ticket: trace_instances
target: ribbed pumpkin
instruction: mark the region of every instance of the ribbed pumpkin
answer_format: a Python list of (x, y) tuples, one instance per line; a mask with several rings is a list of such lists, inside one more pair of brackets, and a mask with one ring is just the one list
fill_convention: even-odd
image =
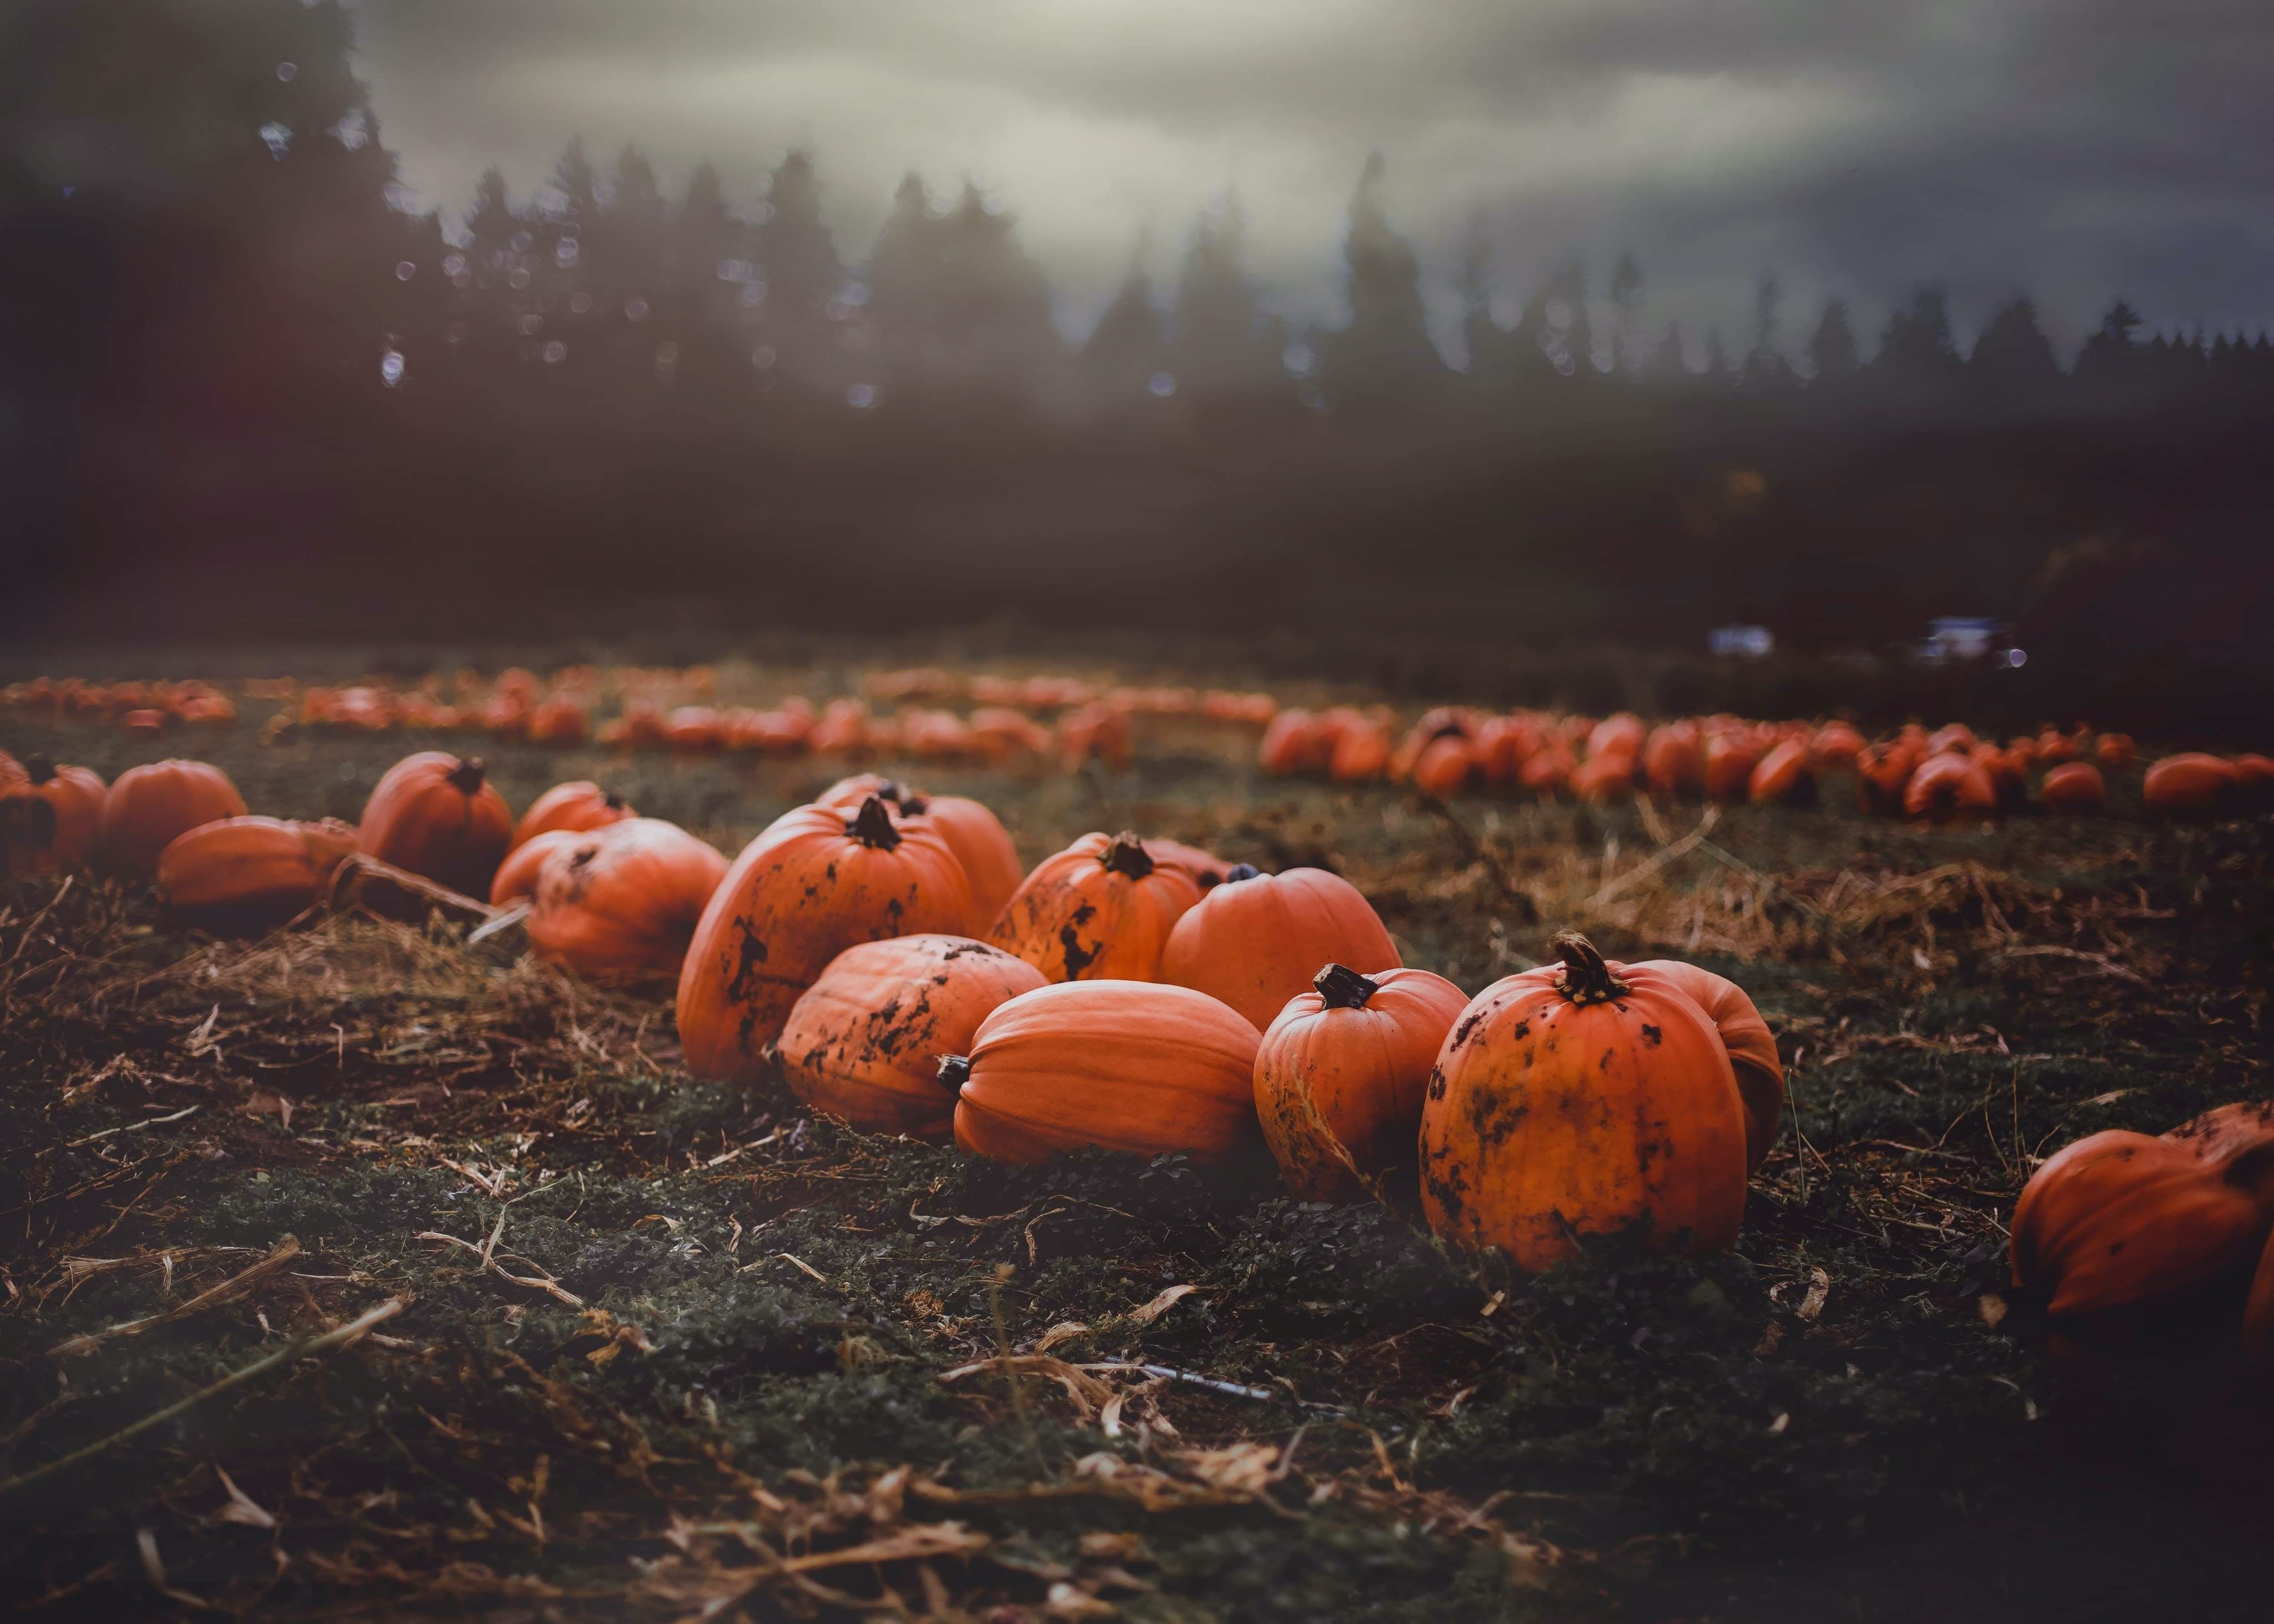
[(162, 907), (171, 919), (222, 935), (260, 935), (290, 921), (319, 901), (338, 866), (357, 849), (357, 830), (334, 819), (312, 823), (247, 815), (207, 823), (181, 835), (166, 846), (156, 864), (155, 885)]
[(486, 896), (512, 839), (513, 818), (502, 796), (486, 780), (484, 761), (433, 751), (417, 753), (400, 761), (381, 778), (367, 801), (358, 827), (362, 853), (477, 898)]
[(1745, 1120), (1730, 1060), (1709, 1019), (1673, 980), (1653, 969), (1608, 963), (1582, 936), (1565, 932), (1555, 943), (1561, 963), (1507, 978), (1481, 992), (1460, 1016), (1439, 1055), (1423, 1110), (1419, 1141), (1424, 1213), (1434, 1231), (1465, 1248), (1502, 1247), (1523, 1270), (1540, 1270), (1576, 1255), (1577, 1237), (1648, 1220), (1657, 1246), (1726, 1247), (1736, 1237), (1747, 1184)]
[(936, 826), (963, 867), (971, 892), (974, 920), (990, 923), (1017, 889), (1026, 875), (1007, 831), (992, 811), (981, 801), (965, 797), (933, 795), (897, 781), (863, 773), (843, 780), (823, 792), (815, 803), (855, 809), (865, 796), (874, 793), (892, 804), (902, 816), (924, 817)]
[(516, 850), (538, 835), (558, 831), (577, 832), (601, 828), (637, 816), (636, 812), (620, 796), (587, 779), (557, 784), (532, 802), (514, 829), (510, 849)]
[(1663, 976), (1691, 998), (1712, 1022), (1730, 1059), (1745, 1120), (1746, 1169), (1749, 1176), (1758, 1168), (1780, 1133), (1786, 1096), (1784, 1075), (1774, 1037), (1748, 994), (1735, 982), (1697, 966), (1678, 961), (1652, 960), (1636, 966)]
[(1696, 725), (1686, 721), (1664, 724), (1650, 733), (1643, 748), (1641, 762), (1645, 781), (1652, 793), (1664, 795), (1690, 795), (1702, 793), (1705, 786), (1704, 753)]
[(531, 951), (539, 959), (565, 966), (589, 980), (610, 982), (678, 975), (703, 911), (727, 873), (727, 861), (714, 848), (667, 821), (634, 816), (590, 831), (547, 831), (516, 850), (501, 868), (491, 900), (501, 903), (525, 895), (531, 906), (525, 926)]
[(794, 1002), (840, 952), (859, 943), (925, 932), (969, 933), (973, 911), (965, 872), (938, 830), (922, 820), (896, 821), (885, 801), (871, 796), (850, 816), (841, 808), (807, 805), (785, 814), (743, 849), (714, 893), (698, 925), (680, 979), (675, 1014), (688, 1069), (699, 1078), (748, 1081), (760, 1075), (760, 1053), (777, 1036)]
[(1367, 898), (1346, 881), (1322, 868), (1295, 868), (1273, 876), (1242, 867), (1177, 920), (1162, 953), (1158, 980), (1209, 993), (1235, 1010), (1260, 1030), (1269, 1027), (1289, 1002), (1310, 989), (1321, 965), (1338, 962), (1363, 974), (1396, 969), (1403, 963), (1389, 933)]
[(1339, 964), (1328, 964), (1313, 979), (1313, 989), (1291, 999), (1263, 1034), (1254, 1072), (1254, 1101), (1261, 1130), (1289, 1190), (1303, 1200), (1339, 1200), (1359, 1198), (1391, 1169), (1412, 1169), (1424, 1100), (1435, 1056), (1469, 1000), (1457, 986), (1427, 971), (1397, 967), (1367, 976)]
[(2231, 1105), (2157, 1138), (2122, 1130), (2098, 1132), (2067, 1146), (2037, 1168), (2018, 1201), (2012, 1223), (2011, 1265), (2014, 1284), (2042, 1297), (2050, 1314), (2071, 1331), (2114, 1343), (2165, 1339), (2205, 1327), (2230, 1327), (2243, 1308), (2251, 1276), (2274, 1224), (2274, 1107)]
[(1984, 768), (1969, 755), (1951, 751), (1928, 756), (1910, 774), (1903, 788), (1903, 810), (1909, 817), (1945, 823), (1993, 814), (1997, 802), (1996, 786)]
[(207, 763), (174, 759), (133, 767), (120, 774), (106, 793), (101, 823), (100, 851), (106, 862), (128, 874), (142, 877), (154, 872), (160, 854), (176, 837), (205, 823), (244, 816), (248, 808), (227, 775)]
[(2191, 751), (2159, 759), (2148, 769), (2143, 783), (2143, 801), (2149, 810), (2161, 816), (2178, 817), (2204, 816), (2218, 811), (2233, 795), (2238, 778), (2232, 763), (2216, 756)]
[(942, 1062), (941, 1079), (960, 1089), (954, 1120), (955, 1142), (967, 1152), (1014, 1162), (1039, 1162), (1053, 1153), (1093, 1146), (1145, 1156), (1179, 1151), (1205, 1164), (1228, 1160), (1254, 1132), (1253, 1078), (1260, 1033), (1228, 1005), (1193, 989), (1152, 982), (1105, 980), (1059, 982), (1010, 999), (979, 1024), (969, 1055)]
[(2039, 786), (2039, 799), (2048, 810), (2067, 813), (2092, 813), (2105, 809), (2106, 790), (2101, 772), (2092, 764), (2080, 761), (2058, 765), (2045, 774)]
[(870, 1130), (942, 1139), (951, 1133), (957, 1095), (937, 1075), (941, 1059), (969, 1053), (981, 1021), (1009, 999), (1048, 985), (1039, 970), (1000, 949), (960, 936), (922, 934), (859, 944), (840, 953), (792, 1008), (776, 1045), (786, 1083), (794, 1094), (809, 1106)]
[(1010, 898), (987, 938), (1031, 964), (1053, 981), (1108, 980), (1158, 981), (1162, 953), (1176, 921), (1201, 898), (1198, 885), (1181, 866), (1157, 862), (1136, 835), (1126, 831), (1115, 837), (1091, 832), (1038, 865)]
[(1809, 746), (1804, 742), (1788, 740), (1775, 745), (1756, 763), (1748, 781), (1747, 797), (1756, 804), (1779, 804), (1805, 799), (1813, 789)]
[(100, 840), (102, 816), (107, 793), (101, 777), (87, 768), (56, 764), (36, 754), (24, 762), (13, 788), (0, 781), (0, 877), (36, 874), (59, 874), (80, 868), (92, 860)]

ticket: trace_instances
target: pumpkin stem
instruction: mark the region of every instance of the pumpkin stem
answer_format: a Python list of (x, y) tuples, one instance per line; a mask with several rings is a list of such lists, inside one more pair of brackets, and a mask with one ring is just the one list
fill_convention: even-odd
[(1610, 1001), (1629, 992), (1629, 985), (1613, 975), (1603, 956), (1584, 936), (1570, 930), (1557, 934), (1552, 945), (1557, 957), (1567, 967), (1556, 987), (1573, 1004), (1584, 1005)]
[(928, 810), (929, 801), (922, 793), (909, 789), (904, 786), (897, 785), (892, 786), (899, 791), (898, 801), (902, 813), (907, 816), (922, 816)]
[(1133, 880), (1141, 880), (1152, 873), (1156, 866), (1136, 834), (1126, 831), (1114, 837), (1098, 857), (1102, 866), (1111, 871), (1121, 874)]
[(620, 811), (625, 809), (626, 802), (620, 794), (613, 791), (604, 792), (604, 807), (610, 811)]
[(471, 796), (481, 790), (486, 776), (486, 763), (484, 758), (477, 756), (461, 759), (454, 769), (447, 775), (446, 781), (461, 793)]
[(864, 800), (856, 816), (846, 821), (845, 831), (848, 837), (858, 838), (867, 846), (889, 851), (896, 848), (902, 839), (886, 802), (878, 795), (871, 794)]
[(1313, 985), (1322, 997), (1324, 1008), (1364, 1008), (1379, 989), (1379, 983), (1337, 963), (1329, 963), (1313, 979)]
[(56, 775), (56, 768), (51, 758), (42, 753), (34, 753), (24, 756), (21, 764), (30, 783), (35, 786), (43, 785), (54, 779)]
[(971, 1073), (971, 1064), (969, 1057), (952, 1055), (938, 1057), (937, 1077), (941, 1085), (953, 1094), (959, 1093), (963, 1084), (968, 1080)]
[(1254, 865), (1243, 862), (1228, 868), (1218, 883), (1229, 883), (1245, 881), (1261, 876), (1261, 871)]

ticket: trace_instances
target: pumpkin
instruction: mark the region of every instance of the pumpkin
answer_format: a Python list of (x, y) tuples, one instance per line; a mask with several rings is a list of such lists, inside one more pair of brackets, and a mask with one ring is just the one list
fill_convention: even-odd
[(1306, 709), (1284, 710), (1272, 718), (1258, 747), (1258, 763), (1263, 771), (1278, 775), (1290, 775), (1325, 771), (1330, 759), (1334, 742), (1314, 716)]
[(1363, 894), (1341, 877), (1320, 868), (1294, 868), (1277, 876), (1261, 874), (1242, 865), (1175, 921), (1161, 956), (1158, 980), (1208, 993), (1231, 1006), (1260, 1030), (1269, 1027), (1289, 1002), (1310, 988), (1321, 965), (1336, 961), (1365, 974), (1397, 968), (1403, 963), (1389, 934)]
[(2011, 1269), (2015, 1286), (2038, 1297), (2064, 1329), (2116, 1344), (2168, 1338), (2204, 1324), (2230, 1325), (2244, 1306), (2252, 1272), (2274, 1226), (2274, 1107), (2225, 1107), (2159, 1138), (2121, 1130), (2097, 1132), (2065, 1147), (2037, 1169), (2017, 1203), (2011, 1228)]
[(491, 898), (496, 903), (524, 895), (530, 899), (526, 929), (532, 954), (595, 981), (629, 981), (679, 974), (697, 921), (727, 870), (727, 860), (711, 846), (666, 821), (633, 816), (589, 831), (548, 831), (516, 850), (501, 868)]
[(1788, 740), (1774, 746), (1757, 762), (1748, 779), (1747, 797), (1756, 804), (1778, 804), (1806, 799), (1814, 790), (1808, 744), (1798, 741)]
[(2106, 788), (2101, 772), (2090, 763), (2080, 761), (2059, 764), (2045, 774), (2039, 786), (2039, 798), (2047, 810), (2067, 813), (2091, 813), (2104, 810), (2106, 803)]
[(1393, 1169), (1412, 1168), (1425, 1094), (1436, 1054), (1469, 1000), (1452, 982), (1423, 969), (1391, 968), (1369, 976), (1331, 962), (1312, 977), (1312, 988), (1290, 1000), (1264, 1033), (1255, 1058), (1253, 1100), (1264, 1137), (1290, 1192), (1303, 1200), (1340, 1200), (1360, 1196)]
[(19, 769), (18, 782), (9, 788), (5, 771), (0, 771), (0, 876), (65, 873), (83, 867), (93, 858), (100, 840), (102, 816), (107, 793), (102, 779), (88, 768), (56, 764), (35, 754)]
[(2129, 769), (2137, 760), (2137, 746), (2132, 736), (2120, 733), (2102, 733), (2096, 742), (2095, 755), (2101, 765), (2112, 770)]
[(1038, 1162), (1055, 1152), (1094, 1147), (1145, 1156), (1180, 1152), (1206, 1165), (1230, 1159), (1254, 1133), (1253, 1077), (1261, 1034), (1230, 1006), (1193, 989), (1148, 981), (1092, 980), (1048, 985), (1008, 1000), (979, 1023), (969, 1054), (941, 1062), (940, 1079), (960, 1091), (954, 1115), (954, 1140), (967, 1152), (1012, 1162)]
[(1979, 742), (1972, 730), (1962, 723), (1952, 723), (1934, 732), (1925, 741), (1924, 753), (1928, 757), (1945, 753), (1971, 754)]
[(2231, 797), (2237, 783), (2237, 774), (2231, 763), (2210, 754), (2189, 752), (2161, 758), (2148, 769), (2143, 783), (2143, 801), (2149, 810), (2161, 816), (2177, 817), (2202, 816), (2218, 811)]
[(573, 746), (585, 743), (590, 736), (589, 718), (583, 706), (567, 698), (553, 698), (536, 704), (528, 713), (525, 725), (526, 737), (533, 743), (555, 746)]
[(1578, 1237), (1647, 1221), (1654, 1244), (1720, 1248), (1735, 1241), (1746, 1193), (1746, 1125), (1730, 1058), (1709, 1019), (1674, 981), (1655, 969), (1608, 963), (1583, 936), (1565, 931), (1554, 944), (1560, 962), (1505, 979), (1481, 992), (1462, 1013), (1440, 1051), (1424, 1104), (1419, 1139), (1424, 1213), (1434, 1232), (1465, 1248), (1502, 1247), (1519, 1268), (1534, 1272), (1576, 1255)]
[(1463, 792), (1480, 768), (1474, 748), (1465, 736), (1446, 733), (1422, 747), (1412, 765), (1411, 778), (1416, 786), (1431, 795), (1442, 799)]
[(1765, 753), (1751, 737), (1734, 732), (1717, 732), (1706, 740), (1704, 754), (1706, 793), (1713, 799), (1725, 802), (1746, 799), (1753, 771)]
[(25, 786), (29, 782), (27, 771), (16, 758), (4, 750), (0, 750), (0, 795), (8, 794)]
[(335, 820), (307, 823), (242, 815), (204, 823), (169, 841), (157, 860), (154, 883), (163, 910), (171, 920), (222, 935), (258, 936), (288, 921), (319, 901), (340, 864), (357, 850), (357, 830)]
[(1909, 817), (1944, 823), (1957, 821), (1969, 816), (1987, 816), (1996, 810), (1997, 793), (1993, 781), (1983, 765), (1970, 756), (1954, 751), (1928, 756), (1910, 774), (1903, 788), (1903, 809)]
[(1644, 745), (1641, 757), (1644, 780), (1653, 793), (1668, 795), (1702, 794), (1705, 786), (1704, 753), (1695, 725), (1683, 721), (1661, 725), (1650, 733)]
[(516, 850), (537, 835), (555, 831), (581, 831), (593, 830), (636, 816), (636, 812), (620, 796), (586, 779), (559, 784), (533, 801), (514, 830), (510, 849)]
[(1335, 782), (1344, 784), (1368, 782), (1384, 776), (1389, 766), (1393, 748), (1388, 729), (1368, 719), (1354, 718), (1337, 733), (1329, 759), (1329, 775)]
[(1630, 712), (1620, 712), (1596, 724), (1587, 734), (1585, 754), (1590, 758), (1612, 755), (1623, 756), (1631, 762), (1638, 757), (1645, 744), (1648, 730), (1640, 718)]
[(793, 1006), (775, 1045), (787, 1087), (802, 1102), (863, 1128), (943, 1140), (951, 1133), (957, 1095), (938, 1079), (938, 1062), (946, 1056), (968, 1054), (982, 1020), (1011, 998), (1048, 985), (1039, 970), (998, 948), (958, 935), (922, 934), (858, 944), (841, 951)]
[(485, 765), (480, 757), (461, 758), (441, 751), (418, 752), (400, 761), (381, 778), (366, 802), (359, 825), (360, 850), (366, 854), (477, 898), (487, 895), (501, 861), (512, 842), (514, 819), (501, 794), (486, 781)]
[(1019, 887), (1026, 873), (1006, 830), (993, 812), (979, 801), (963, 797), (930, 795), (898, 782), (863, 773), (840, 781), (817, 796), (815, 804), (838, 806), (852, 811), (869, 793), (877, 794), (892, 804), (903, 817), (925, 817), (937, 828), (964, 868), (972, 899), (972, 918), (975, 924), (992, 921)]
[(1092, 832), (1037, 866), (1005, 905), (987, 938), (1031, 964), (1053, 981), (1105, 979), (1151, 981), (1159, 979), (1163, 951), (1178, 920), (1201, 899), (1199, 886), (1182, 867), (1157, 861), (1133, 832), (1111, 837)]
[(154, 872), (161, 853), (177, 836), (205, 823), (244, 816), (248, 811), (242, 797), (224, 772), (207, 763), (174, 759), (134, 767), (119, 775), (105, 794), (98, 846), (107, 863), (138, 877)]
[(1513, 716), (1489, 718), (1480, 725), (1473, 742), (1485, 783), (1499, 788), (1516, 785), (1523, 763), (1540, 745), (1538, 730), (1526, 719)]
[(1094, 758), (1116, 770), (1127, 767), (1133, 758), (1133, 744), (1126, 714), (1103, 703), (1090, 703), (1061, 719), (1058, 732), (1060, 754), (1073, 765)]
[(1786, 1097), (1784, 1074), (1775, 1039), (1751, 998), (1738, 984), (1695, 965), (1672, 960), (1650, 960), (1637, 966), (1660, 974), (1691, 998), (1714, 1026), (1729, 1059), (1744, 1116), (1747, 1174), (1757, 1170), (1779, 1136)]
[(1193, 879), (1203, 894), (1227, 881), (1238, 866), (1206, 850), (1180, 842), (1157, 838), (1145, 841), (1147, 849), (1156, 862), (1183, 868)]
[(1600, 806), (1630, 799), (1634, 792), (1634, 762), (1630, 756), (1616, 752), (1590, 756), (1570, 772), (1567, 786), (1577, 800)]
[(1819, 770), (1839, 770), (1851, 767), (1867, 743), (1857, 728), (1844, 721), (1835, 721), (1826, 725), (1815, 733), (1810, 743), (1810, 752), (1812, 762)]
[(1918, 761), (1911, 748), (1901, 741), (1870, 746), (1859, 753), (1854, 763), (1859, 802), (1866, 811), (1886, 814), (1898, 813), (1903, 807), (1905, 789)]
[(759, 1053), (777, 1036), (794, 1003), (841, 951), (862, 942), (926, 932), (969, 933), (973, 912), (967, 876), (940, 831), (922, 819), (896, 820), (884, 800), (871, 795), (850, 816), (841, 808), (807, 805), (787, 812), (748, 845), (710, 898), (684, 962), (677, 992), (675, 1017), (689, 1071), (699, 1078), (749, 1082), (759, 1075)]
[(1555, 799), (1568, 788), (1575, 763), (1570, 747), (1558, 738), (1550, 738), (1524, 761), (1518, 771), (1517, 782), (1523, 792), (1544, 799)]

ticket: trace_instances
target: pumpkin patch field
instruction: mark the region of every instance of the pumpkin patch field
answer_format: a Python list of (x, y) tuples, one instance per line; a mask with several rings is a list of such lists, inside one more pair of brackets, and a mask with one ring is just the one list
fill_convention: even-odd
[(1998, 742), (1946, 716), (1916, 726), (1488, 711), (1225, 672), (766, 666), (370, 680), (343, 665), (190, 683), (14, 681), (0, 726), (0, 1595), (48, 1618), (208, 1611), (321, 1617), (1391, 1620), (2261, 1618), (2274, 1538), (2274, 838), (2262, 741), (2131, 738), (2063, 725)]

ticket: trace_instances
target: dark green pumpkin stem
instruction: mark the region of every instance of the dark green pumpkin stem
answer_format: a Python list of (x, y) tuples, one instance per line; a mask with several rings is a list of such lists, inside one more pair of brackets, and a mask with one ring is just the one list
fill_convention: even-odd
[(1379, 983), (1337, 963), (1329, 963), (1314, 976), (1313, 985), (1321, 996), (1325, 1008), (1363, 1009), (1379, 989)]
[(871, 794), (865, 799), (857, 813), (845, 823), (847, 836), (859, 839), (869, 847), (891, 851), (903, 840), (887, 803), (880, 795)]
[(461, 793), (470, 796), (478, 793), (483, 786), (486, 777), (486, 762), (481, 756), (462, 758), (447, 776), (446, 781)]
[(1570, 931), (1559, 932), (1553, 943), (1554, 952), (1567, 968), (1556, 986), (1571, 1003), (1584, 1005), (1608, 1002), (1628, 993), (1630, 987), (1612, 974), (1604, 958), (1583, 935)]
[(31, 785), (43, 785), (54, 779), (56, 775), (56, 768), (51, 758), (41, 753), (34, 753), (24, 757), (21, 764)]
[(952, 1093), (958, 1093), (971, 1075), (971, 1063), (968, 1057), (960, 1056), (945, 1056), (938, 1058), (937, 1076), (941, 1085)]
[(1114, 838), (1099, 855), (1100, 863), (1108, 870), (1121, 874), (1133, 880), (1141, 880), (1153, 873), (1156, 864), (1134, 832), (1125, 831)]

